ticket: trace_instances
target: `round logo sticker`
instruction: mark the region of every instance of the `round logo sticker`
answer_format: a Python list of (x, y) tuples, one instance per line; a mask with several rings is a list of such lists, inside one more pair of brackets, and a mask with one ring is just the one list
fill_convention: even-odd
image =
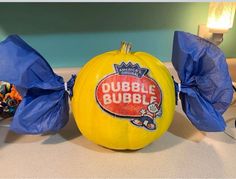
[(141, 68), (137, 63), (133, 65), (130, 61), (127, 65), (123, 62), (119, 65), (114, 63), (115, 73), (109, 75), (104, 78), (98, 83), (95, 94), (98, 103), (102, 109), (112, 115), (122, 117), (127, 119), (136, 126), (143, 127), (149, 130), (155, 130), (157, 127), (155, 119), (160, 117), (162, 114), (162, 110), (161, 106), (162, 98), (161, 90), (159, 86), (156, 81), (148, 76), (148, 68)]

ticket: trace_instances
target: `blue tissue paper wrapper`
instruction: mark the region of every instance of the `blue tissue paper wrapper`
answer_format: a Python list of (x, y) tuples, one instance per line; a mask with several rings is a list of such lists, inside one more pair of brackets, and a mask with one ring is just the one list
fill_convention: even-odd
[[(181, 84), (181, 90), (179, 94), (182, 103), (182, 107), (185, 113), (193, 125), (198, 129), (202, 131), (207, 131), (211, 132), (224, 131), (226, 125), (222, 115), (229, 106), (232, 100), (233, 94), (232, 82), (228, 70), (228, 68), (224, 54), (216, 45), (200, 37), (184, 32), (176, 31), (174, 35), (172, 58), (172, 63), (178, 74)], [(178, 87), (176, 83), (176, 89), (178, 92)]]
[[(67, 122), (69, 118), (69, 112), (68, 95), (64, 88), (64, 83), (63, 78), (55, 74), (47, 62), (37, 51), (32, 48), (17, 35), (12, 35), (0, 43), (0, 80), (6, 81), (15, 85), (17, 89), (24, 98), (18, 107), (11, 124), (10, 129), (18, 133), (27, 134), (39, 134), (49, 132), (56, 132), (62, 128)], [(75, 77), (74, 75), (67, 84), (69, 89), (72, 89)]]

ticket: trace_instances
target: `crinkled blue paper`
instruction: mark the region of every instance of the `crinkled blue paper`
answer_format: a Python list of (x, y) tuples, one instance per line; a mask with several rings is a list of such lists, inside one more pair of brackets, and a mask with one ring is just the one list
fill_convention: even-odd
[[(0, 43), (0, 80), (6, 81), (15, 85), (18, 91), (19, 91), (23, 98), (14, 116), (10, 129), (18, 133), (27, 134), (39, 134), (49, 132), (55, 132), (61, 129), (67, 122), (69, 118), (69, 112), (68, 95), (64, 88), (64, 83), (63, 78), (55, 74), (45, 59), (35, 50), (31, 47), (18, 36), (16, 35), (12, 35)], [(75, 77), (73, 77), (68, 83), (68, 87), (70, 90), (73, 86)]]
[(225, 122), (222, 115), (229, 106), (232, 100), (233, 94), (232, 82), (228, 70), (228, 68), (224, 54), (216, 45), (200, 37), (184, 32), (176, 31), (174, 35), (172, 59), (172, 62), (176, 70), (181, 81), (181, 90), (179, 95), (182, 103), (182, 107), (185, 113), (195, 127), (200, 130), (213, 132), (225, 130)]

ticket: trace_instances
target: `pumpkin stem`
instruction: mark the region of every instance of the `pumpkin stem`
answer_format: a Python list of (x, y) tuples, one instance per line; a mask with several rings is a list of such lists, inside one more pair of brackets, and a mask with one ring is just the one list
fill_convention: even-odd
[(132, 44), (130, 43), (128, 43), (124, 41), (122, 41), (121, 44), (120, 52), (123, 53), (127, 53), (125, 54), (130, 53), (132, 46)]

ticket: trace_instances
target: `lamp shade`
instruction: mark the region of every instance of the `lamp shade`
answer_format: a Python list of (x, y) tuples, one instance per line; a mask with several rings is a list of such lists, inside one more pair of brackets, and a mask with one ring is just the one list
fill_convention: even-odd
[(231, 28), (232, 28), (234, 19), (235, 10), (236, 6), (236, 2), (211, 2), (209, 5), (208, 15), (208, 19), (207, 26), (210, 30), (211, 31), (216, 33), (219, 32), (224, 32)]

